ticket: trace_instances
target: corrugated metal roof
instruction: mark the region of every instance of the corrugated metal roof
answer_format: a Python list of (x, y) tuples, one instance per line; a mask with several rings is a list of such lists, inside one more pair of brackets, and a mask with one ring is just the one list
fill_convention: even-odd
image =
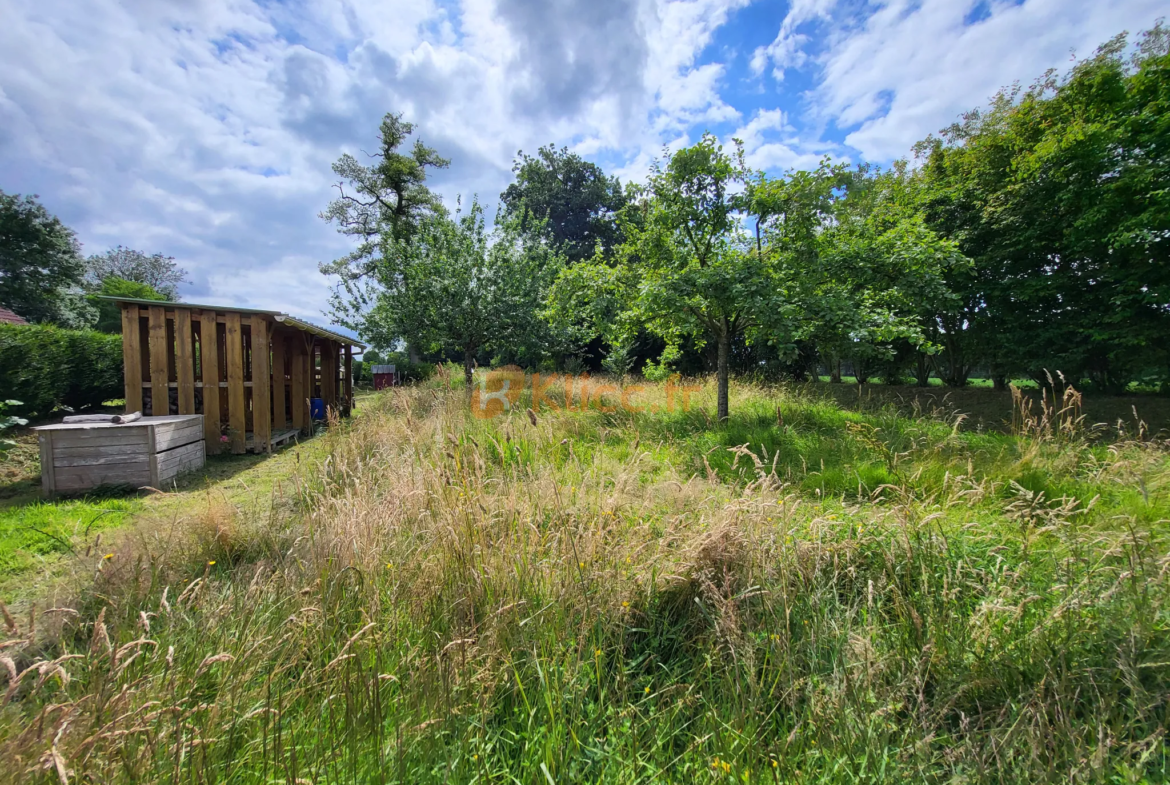
[(388, 365), (371, 365), (371, 374), (394, 374), (396, 366), (392, 364)]
[(27, 321), (14, 312), (4, 307), (0, 306), (0, 323), (7, 323), (19, 325), (25, 325), (29, 324)]
[(102, 295), (98, 298), (121, 303), (129, 303), (150, 306), (160, 306), (166, 308), (178, 308), (269, 315), (279, 322), (307, 332), (364, 350), (366, 345), (357, 340), (278, 311), (228, 306), (152, 300), (126, 297)]

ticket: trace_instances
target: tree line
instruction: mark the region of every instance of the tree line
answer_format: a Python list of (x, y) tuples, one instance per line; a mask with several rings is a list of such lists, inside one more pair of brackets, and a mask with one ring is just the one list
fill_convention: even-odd
[(120, 314), (115, 304), (99, 299), (98, 295), (172, 301), (179, 300), (178, 287), (186, 281), (187, 272), (171, 257), (158, 253), (150, 254), (120, 246), (85, 257), (74, 232), (41, 204), (35, 195), (10, 194), (0, 191), (0, 306), (7, 308), (30, 323), (53, 325), (69, 329), (93, 329), (114, 334), (121, 331)]
[(334, 316), (380, 347), (402, 342), (416, 355), (462, 360), (469, 381), (474, 364), (512, 362), (531, 367), (603, 367), (614, 373), (717, 372), (720, 416), (727, 416), (727, 379), (734, 371), (806, 379), (824, 369), (837, 381), (846, 362), (859, 380), (927, 383), (931, 374), (958, 388), (981, 370), (1002, 390), (1012, 378), (1032, 378), (1045, 386), (1060, 378), (1116, 393), (1135, 383), (1165, 388), (1170, 377), (1170, 264), (1170, 37), (1160, 23), (1131, 45), (1120, 35), (1062, 74), (1048, 72), (1030, 86), (1002, 90), (983, 108), (913, 146), (912, 155), (889, 168), (824, 160), (817, 169), (772, 176), (749, 168), (739, 141), (724, 145), (708, 133), (692, 146), (662, 155), (645, 182), (624, 184), (565, 148), (542, 147), (535, 156), (520, 154), (491, 230), (476, 200), (449, 212), (426, 184), (428, 172), (449, 162), (418, 139), (408, 146), (415, 127), (392, 113), (382, 120), (379, 151), (369, 167), (346, 154), (334, 165), (339, 193), (322, 216), (359, 241), (353, 254), (321, 267), (340, 281), (333, 299)]

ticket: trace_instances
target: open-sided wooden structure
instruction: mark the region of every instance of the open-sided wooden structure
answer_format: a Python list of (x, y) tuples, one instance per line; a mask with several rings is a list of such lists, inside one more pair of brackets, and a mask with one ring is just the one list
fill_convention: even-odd
[(352, 408), (352, 362), (355, 346), (360, 351), (366, 347), (348, 337), (274, 311), (110, 297), (121, 305), (126, 409), (156, 416), (171, 414), (204, 414), (206, 452), (213, 454), (226, 447), (233, 453), (270, 452), (275, 445), (311, 428), (310, 400), (316, 398), (345, 417)]

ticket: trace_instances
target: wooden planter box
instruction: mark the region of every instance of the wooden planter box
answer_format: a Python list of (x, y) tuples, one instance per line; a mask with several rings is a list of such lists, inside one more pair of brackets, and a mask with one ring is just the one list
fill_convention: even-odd
[(91, 423), (57, 424), (33, 428), (38, 432), (42, 473), (42, 488), (44, 496), (85, 491), (104, 485), (148, 486), (158, 488), (181, 472), (203, 467), (205, 458), (203, 415), (173, 415), (143, 418), (130, 424)]

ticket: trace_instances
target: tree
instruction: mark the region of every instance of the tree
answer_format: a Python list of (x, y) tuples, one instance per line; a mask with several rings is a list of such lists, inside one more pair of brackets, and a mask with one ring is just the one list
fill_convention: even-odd
[(409, 238), (387, 239), (382, 253), (386, 285), (365, 320), (366, 334), (377, 345), (386, 345), (397, 336), (413, 333), (422, 345), (436, 351), (458, 351), (462, 356), (467, 388), (470, 393), (475, 360), (480, 351), (511, 350), (541, 341), (548, 328), (536, 317), (548, 286), (560, 268), (562, 258), (547, 244), (521, 232), (514, 222), (503, 221), (493, 235), (487, 231), (482, 207), (474, 200), (468, 210), (453, 217), (437, 213), (421, 217)]
[(636, 190), (637, 203), (626, 211), (638, 211), (637, 221), (625, 219), (626, 241), (617, 249), (612, 263), (597, 255), (588, 265), (566, 271), (554, 289), (550, 313), (561, 320), (572, 319), (572, 308), (586, 311), (595, 328), (620, 347), (632, 338), (634, 328), (640, 324), (666, 340), (665, 362), (674, 357), (681, 342), (689, 338), (699, 343), (714, 342), (717, 350), (718, 416), (721, 421), (729, 417), (729, 362), (732, 342), (738, 335), (750, 335), (772, 342), (789, 343), (792, 311), (787, 282), (763, 257), (754, 252), (738, 221), (741, 203), (735, 192), (746, 175), (711, 134), (705, 134), (696, 145), (677, 151), (663, 163), (655, 162), (646, 188)]
[(1044, 383), (1047, 370), (1060, 370), (1072, 380), (1088, 377), (1102, 389), (1119, 390), (1145, 368), (1158, 368), (1165, 379), (1170, 358), (1164, 339), (1170, 327), (1170, 268), (1165, 239), (1170, 230), (1170, 93), (1170, 36), (1160, 25), (1144, 35), (1134, 56), (1127, 58), (1125, 36), (1114, 39), (1061, 77), (1051, 71), (1026, 90), (1001, 91), (986, 110), (967, 113), (961, 122), (916, 146), (926, 191), (925, 211), (932, 228), (954, 239), (975, 263), (972, 272), (957, 271), (952, 284), (963, 295), (959, 308), (939, 314), (940, 329), (948, 345), (953, 383), (965, 383), (967, 369), (975, 363), (989, 364), (997, 377), (1020, 371)]
[(96, 330), (108, 333), (120, 333), (122, 329), (121, 311), (116, 302), (99, 298), (99, 296), (113, 296), (149, 300), (165, 301), (171, 299), (146, 283), (119, 278), (111, 275), (102, 279), (99, 288), (88, 297), (91, 304), (97, 311)]
[(87, 289), (93, 292), (101, 289), (106, 278), (115, 278), (125, 282), (134, 282), (145, 285), (162, 297), (149, 299), (179, 300), (178, 286), (187, 282), (187, 271), (177, 265), (174, 258), (160, 253), (149, 254), (120, 246), (101, 254), (89, 256), (86, 262), (85, 283)]
[(67, 295), (81, 283), (83, 271), (80, 246), (73, 232), (39, 203), (36, 196), (11, 195), (0, 191), (0, 303), (31, 322), (51, 322), (75, 327), (77, 302)]
[(559, 150), (550, 145), (540, 148), (536, 157), (521, 152), (513, 167), (516, 179), (500, 196), (506, 215), (520, 221), (521, 229), (538, 231), (558, 248), (570, 264), (592, 257), (598, 244), (607, 255), (622, 240), (617, 215), (628, 202), (618, 178), (607, 177), (600, 167), (563, 147)]
[[(397, 253), (411, 242), (424, 223), (445, 212), (440, 200), (425, 184), (428, 169), (446, 168), (450, 162), (418, 139), (408, 154), (399, 151), (415, 128), (414, 124), (402, 120), (402, 116), (389, 113), (384, 116), (379, 129), (380, 151), (368, 156), (376, 161), (367, 167), (350, 154), (343, 154), (331, 168), (340, 179), (336, 186), (340, 195), (319, 216), (337, 227), (339, 232), (357, 240), (358, 246), (351, 254), (319, 267), (324, 274), (339, 276), (340, 282), (331, 302), (334, 319), (368, 337), (366, 319), (367, 310), (376, 303), (382, 288), (399, 288), (396, 264), (387, 260), (387, 248)], [(412, 347), (418, 339), (411, 324), (401, 324), (403, 332), (392, 337), (391, 344), (403, 336)]]

